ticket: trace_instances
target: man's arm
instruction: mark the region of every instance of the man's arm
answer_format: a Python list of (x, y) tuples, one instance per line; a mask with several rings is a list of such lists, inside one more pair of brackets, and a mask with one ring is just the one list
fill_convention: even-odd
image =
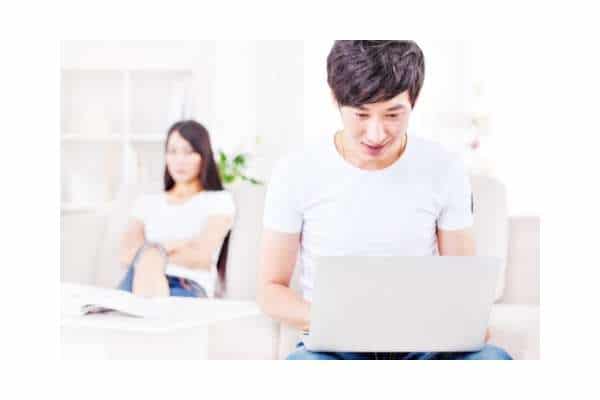
[(439, 254), (441, 256), (475, 256), (475, 243), (471, 228), (465, 228), (467, 229), (447, 230), (437, 230), (437, 238)]
[[(452, 230), (437, 230), (437, 235), (439, 254), (441, 256), (475, 256), (475, 243), (471, 228), (466, 229)], [(490, 336), (490, 329), (487, 327), (484, 341), (488, 342)]]
[(298, 254), (300, 233), (285, 233), (264, 229), (262, 239), (257, 287), (257, 301), (263, 312), (275, 319), (293, 326), (302, 330), (308, 330), (310, 322), (310, 304), (289, 287)]

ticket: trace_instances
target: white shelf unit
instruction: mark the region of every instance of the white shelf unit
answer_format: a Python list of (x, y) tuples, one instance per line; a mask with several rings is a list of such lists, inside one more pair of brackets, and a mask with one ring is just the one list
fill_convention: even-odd
[(109, 202), (86, 203), (80, 202), (82, 203), (61, 203), (61, 211), (64, 212), (74, 213), (81, 212), (101, 212), (104, 210), (108, 209), (112, 206), (112, 202), (108, 201)]
[(165, 68), (137, 69), (119, 68), (93, 69), (89, 68), (62, 68), (61, 76), (61, 213), (86, 212), (103, 212), (109, 208), (122, 185), (161, 181), (164, 167), (164, 143), (168, 127), (176, 121), (191, 117), (193, 104), (191, 94), (194, 76), (194, 69)]

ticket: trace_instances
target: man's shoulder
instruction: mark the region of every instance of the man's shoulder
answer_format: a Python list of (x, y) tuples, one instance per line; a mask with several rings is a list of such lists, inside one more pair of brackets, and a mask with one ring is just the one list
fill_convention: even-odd
[(415, 159), (428, 165), (446, 169), (449, 165), (460, 162), (460, 155), (446, 148), (441, 144), (432, 140), (422, 137), (414, 136), (411, 137), (415, 150)]

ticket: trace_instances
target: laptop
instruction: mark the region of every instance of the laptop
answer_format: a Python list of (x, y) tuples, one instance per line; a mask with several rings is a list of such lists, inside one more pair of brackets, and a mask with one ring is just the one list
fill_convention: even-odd
[(484, 340), (501, 266), (500, 258), (464, 256), (383, 257), (350, 256), (346, 257), (320, 257), (316, 259), (310, 331), (303, 339), (306, 348), (313, 351), (358, 352), (455, 352), (478, 351), (485, 345)]

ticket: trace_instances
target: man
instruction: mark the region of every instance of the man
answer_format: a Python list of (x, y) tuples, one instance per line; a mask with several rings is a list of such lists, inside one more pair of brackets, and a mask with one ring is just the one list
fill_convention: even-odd
[[(336, 41), (327, 59), (328, 83), (340, 112), (343, 128), (321, 146), (314, 146), (282, 159), (274, 169), (265, 202), (263, 239), (258, 284), (258, 301), (264, 312), (276, 319), (305, 331), (310, 328), (310, 304), (312, 293), (315, 256), (320, 255), (337, 256), (346, 255), (397, 256), (474, 255), (474, 241), (472, 235), (471, 191), (468, 178), (460, 160), (446, 152), (438, 145), (407, 133), (411, 112), (417, 100), (424, 78), (424, 59), (421, 49), (413, 41)], [(382, 358), (413, 359), (511, 359), (505, 351), (489, 344), (477, 353), (340, 353), (310, 352), (299, 342), (296, 350), (287, 359), (359, 359)], [(289, 286), (296, 263), (301, 270), (302, 297), (295, 293)]]

